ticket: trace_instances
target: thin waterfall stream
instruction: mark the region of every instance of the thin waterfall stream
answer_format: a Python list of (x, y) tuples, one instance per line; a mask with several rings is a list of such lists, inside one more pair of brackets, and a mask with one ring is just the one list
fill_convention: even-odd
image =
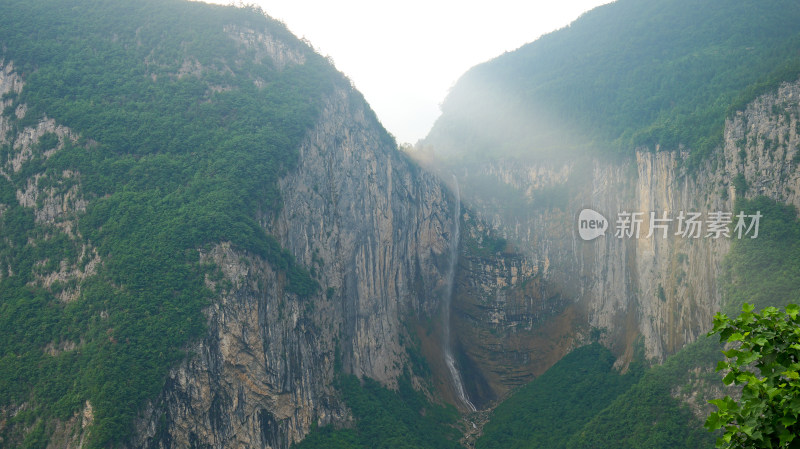
[(467, 407), (474, 412), (476, 408), (467, 395), (460, 372), (459, 371), (452, 353), (450, 334), (450, 312), (454, 291), (455, 273), (458, 260), (458, 251), (460, 239), (460, 217), (461, 213), (460, 192), (459, 185), (456, 177), (453, 175), (455, 199), (455, 209), (454, 220), (450, 250), (450, 254), (446, 288), (443, 307), (443, 341), (445, 361), (451, 376), (458, 399)]

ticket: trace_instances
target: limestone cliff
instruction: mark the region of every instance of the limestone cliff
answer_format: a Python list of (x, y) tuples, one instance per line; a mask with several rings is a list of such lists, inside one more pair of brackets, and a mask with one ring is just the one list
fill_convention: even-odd
[[(504, 160), (478, 166), (439, 166), (440, 174), (425, 170), (400, 151), (359, 94), (342, 77), (323, 97), (312, 125), (299, 137), (298, 154), (276, 184), (281, 207), (247, 211), (310, 275), (320, 288), (305, 297), (292, 291), (286, 268), (226, 240), (188, 249), (202, 266), (214, 266), (204, 280), (213, 296), (203, 311), (207, 332), (187, 345), (188, 357), (170, 369), (162, 387), (136, 416), (133, 435), (123, 443), (130, 448), (229, 447), (287, 448), (303, 438), (315, 424), (349, 425), (350, 413), (333, 387), (336, 368), (394, 387), (408, 360), (408, 341), (419, 341), (439, 391), (431, 394), (458, 405), (442, 352), (444, 334), (448, 335), (470, 401), (483, 409), (548, 368), (572, 348), (590, 338), (600, 338), (616, 352), (622, 365), (631, 359), (636, 339), (641, 336), (647, 357), (662, 359), (706, 332), (721, 301), (716, 277), (730, 239), (668, 237), (615, 238), (613, 221), (620, 212), (642, 212), (645, 235), (651, 213), (730, 211), (737, 193), (731, 181), (738, 173), (748, 186), (747, 195), (765, 194), (800, 206), (800, 176), (796, 173), (800, 82), (758, 99), (725, 125), (725, 145), (693, 173), (684, 169), (685, 151), (639, 151), (635, 159), (620, 163), (588, 158), (565, 163), (525, 163)], [(61, 151), (90, 152), (100, 144), (49, 117), (29, 117), (23, 95), (24, 79), (12, 62), (0, 59), (0, 181), (14, 189), (3, 192), (0, 217), (12, 209), (39, 227), (36, 236), (9, 243), (10, 249), (54, 243), (74, 247), (73, 255), (59, 260), (34, 259), (27, 287), (52, 294), (53, 304), (75, 304), (88, 289), (80, 290), (116, 256), (107, 252), (101, 257), (78, 223), (100, 198), (84, 193), (85, 171), (54, 169), (47, 162)], [(213, 104), (215, 94), (231, 91), (239, 74), (252, 89), (266, 88), (277, 72), (297, 69), (316, 61), (304, 43), (242, 25), (220, 27), (235, 55), (223, 61), (145, 56), (144, 66), (162, 68), (135, 79), (156, 83), (174, 79), (193, 82), (210, 73), (210, 81), (196, 90), (201, 105)], [(101, 404), (79, 397), (63, 407), (72, 415), (45, 423), (32, 412), (35, 401), (24, 398), (0, 403), (0, 436), (10, 435), (11, 444), (47, 430), (49, 447), (82, 447), (101, 416)], [(578, 210), (589, 206), (611, 220), (608, 235), (586, 243), (576, 233)], [(34, 351), (46, 358), (79, 353), (87, 344), (82, 337), (48, 338)], [(454, 207), (457, 200), (445, 181), (456, 174), (469, 207)], [(86, 312), (86, 321), (104, 322), (110, 315), (101, 305)], [(118, 344), (112, 327), (95, 336), (109, 346)], [(443, 313), (442, 304), (453, 286), (452, 313)], [(251, 64), (273, 67), (276, 72), (244, 71)], [(0, 280), (20, 275), (0, 269)], [(214, 175), (213, 164), (196, 176)], [(449, 317), (449, 332), (443, 331), (443, 317)], [(451, 273), (453, 249), (458, 258)]]
[[(300, 144), (298, 163), (279, 183), (281, 207), (270, 212), (252, 211), (263, 227), (307, 269), (320, 287), (316, 294), (304, 299), (287, 289), (286, 273), (258, 256), (236, 249), (228, 241), (200, 249), (200, 263), (216, 264), (223, 276), (207, 278), (207, 286), (218, 294), (205, 311), (208, 333), (190, 347), (190, 357), (170, 372), (161, 394), (140, 412), (129, 447), (250, 447), (285, 448), (302, 438), (314, 424), (347, 423), (348, 413), (331, 387), (336, 359), (345, 372), (373, 378), (392, 387), (408, 359), (402, 342), (412, 330), (408, 321), (431, 319), (439, 312), (453, 225), (453, 194), (434, 176), (423, 171), (399, 151), (358, 92), (341, 86), (324, 98), (317, 121)], [(53, 227), (52, 235), (80, 242), (76, 222), (90, 203), (82, 194), (80, 173), (70, 171), (25, 175), (32, 161), (41, 164), (66, 145), (89, 145), (75, 132), (48, 118), (23, 122), (28, 106), (17, 101), (25, 83), (12, 62), (0, 61), (0, 141), (4, 154), (0, 175), (17, 185), (13, 206), (27, 209), (37, 223)], [(52, 290), (64, 302), (79, 298), (81, 281), (95, 274), (95, 269), (104, 263), (89, 244), (83, 246), (75, 264), (50, 265), (47, 260), (36, 261), (35, 285)], [(234, 27), (224, 29), (233, 40), (252, 51), (256, 61), (271, 59), (278, 68), (305, 63), (304, 53), (274, 36)], [(52, 446), (82, 447), (93, 418), (91, 403), (86, 402), (85, 410), (67, 421), (47, 425), (57, 432), (49, 437)], [(52, 341), (42, 350), (53, 356), (68, 351), (80, 351), (81, 341)], [(0, 411), (0, 431), (4, 431), (7, 421), (30, 407), (26, 402)], [(196, 61), (186, 60), (175, 75), (179, 78), (206, 70)], [(32, 429), (17, 427), (20, 440)], [(15, 274), (2, 272), (0, 278)], [(1, 216), (7, 205), (0, 205)]]
[(313, 424), (344, 423), (348, 414), (332, 389), (335, 359), (339, 357), (344, 371), (394, 385), (407, 357), (401, 342), (408, 316), (430, 316), (437, 311), (450, 229), (452, 195), (432, 176), (421, 171), (398, 152), (356, 92), (340, 90), (327, 99), (318, 123), (303, 141), (299, 166), (281, 181), (282, 208), (276, 216), (262, 216), (262, 222), (300, 262), (309, 267), (321, 287), (319, 294), (303, 300), (285, 290), (285, 281), (270, 265), (256, 257), (233, 250), (225, 243), (202, 255), (222, 268), (226, 285), (218, 301), (207, 311), (210, 333), (192, 350), (195, 355), (170, 374), (164, 393), (142, 419), (134, 447), (185, 447), (200, 443), (214, 447), (236, 447), (242, 444), (254, 447), (284, 448), (303, 438)]
[[(435, 175), (421, 169), (398, 148), (363, 99), (342, 77), (321, 101), (313, 126), (306, 130), (298, 148), (280, 148), (299, 156), (277, 184), (281, 206), (247, 211), (311, 276), (320, 287), (307, 298), (292, 292), (286, 269), (225, 240), (197, 248), (200, 265), (217, 267), (218, 275), (207, 275), (205, 284), (214, 295), (204, 312), (207, 333), (189, 343), (187, 358), (169, 371), (160, 393), (137, 412), (133, 435), (124, 443), (128, 447), (248, 447), (285, 448), (302, 439), (314, 424), (347, 425), (350, 415), (332, 387), (335, 366), (347, 373), (374, 378), (389, 387), (394, 387), (408, 360), (407, 345), (425, 325), (433, 329), (424, 352), (434, 364), (441, 360), (441, 300), (447, 286), (451, 248), (458, 248), (454, 234), (454, 195)], [(32, 221), (46, 228), (43, 240), (63, 238), (80, 248), (73, 261), (58, 263), (36, 259), (33, 287), (48, 289), (63, 303), (82, 299), (81, 289), (114, 255), (101, 256), (79, 230), (80, 219), (103, 197), (83, 194), (83, 174), (72, 170), (48, 170), (47, 160), (69, 144), (70, 151), (89, 152), (99, 144), (50, 118), (25, 117), (28, 106), (23, 101), (24, 76), (16, 71), (14, 64), (0, 59), (0, 147), (3, 156), (0, 174), (16, 189), (0, 203), (0, 217), (9, 206), (29, 212)], [(148, 82), (165, 82), (159, 78), (193, 81), (212, 71), (226, 75), (213, 78), (202, 95), (211, 104), (213, 95), (231, 90), (232, 73), (253, 62), (288, 71), (310, 63), (311, 49), (284, 36), (233, 25), (223, 27), (224, 37), (233, 41), (239, 52), (223, 64), (202, 63), (191, 55), (173, 62), (146, 55), (145, 66), (164, 69), (143, 78)], [(82, 410), (69, 418), (33, 421), (54, 447), (82, 447), (93, 428), (97, 406), (86, 400)], [(533, 272), (520, 257), (507, 266), (497, 258), (498, 269), (476, 287), (485, 289), (513, 271), (512, 284), (519, 284)], [(0, 435), (4, 435), (8, 424), (35, 406), (25, 399), (8, 407), (0, 406)], [(41, 351), (53, 357), (66, 353), (79, 354), (85, 341), (47, 341)], [(10, 429), (11, 441), (23, 441), (35, 428), (26, 424)], [(254, 71), (242, 74), (259, 89), (268, 83)], [(447, 399), (451, 379), (443, 374), (436, 379)], [(110, 317), (106, 310), (92, 310), (91, 319), (102, 322)], [(116, 345), (112, 329), (100, 338)], [(16, 274), (0, 271), (0, 280)]]
[[(483, 221), (490, 223), (540, 270), (538, 280), (545, 290), (557, 292), (566, 299), (553, 304), (568, 304), (579, 309), (584, 324), (595, 329), (619, 356), (622, 366), (631, 359), (635, 340), (641, 335), (647, 357), (660, 361), (710, 329), (713, 315), (719, 310), (721, 300), (717, 277), (723, 257), (727, 254), (732, 238), (707, 236), (710, 212), (732, 212), (735, 226), (737, 211), (732, 210), (737, 193), (732, 179), (741, 173), (748, 184), (747, 196), (763, 195), (798, 206), (797, 151), (800, 83), (784, 84), (778, 91), (760, 97), (725, 123), (724, 145), (712, 154), (698, 169), (687, 170), (685, 149), (639, 149), (634, 160), (615, 162), (589, 157), (562, 163), (508, 161), (500, 160), (480, 164), (442, 163), (448, 169), (458, 173), (465, 197)], [(584, 207), (603, 213), (610, 225), (604, 237), (585, 242), (577, 235), (578, 214)], [(642, 212), (640, 237), (615, 237), (618, 216), (623, 213)], [(677, 235), (679, 212), (699, 212), (704, 223), (699, 238)], [(651, 211), (656, 219), (670, 217), (667, 239), (659, 228), (648, 238)], [(467, 308), (475, 302), (464, 294), (455, 307)], [(475, 345), (483, 341), (472, 332)], [(478, 363), (490, 363), (486, 356)]]

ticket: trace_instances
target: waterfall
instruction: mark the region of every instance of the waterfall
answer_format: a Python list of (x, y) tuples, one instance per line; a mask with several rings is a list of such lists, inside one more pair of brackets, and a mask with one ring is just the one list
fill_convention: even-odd
[(445, 362), (450, 373), (455, 390), (459, 400), (472, 411), (476, 411), (476, 408), (469, 399), (465, 390), (461, 376), (456, 365), (452, 352), (450, 337), (450, 314), (452, 298), (454, 291), (455, 274), (458, 258), (458, 250), (460, 238), (460, 218), (461, 214), (460, 193), (457, 178), (453, 175), (455, 199), (454, 223), (451, 235), (451, 239), (449, 263), (449, 267), (447, 275), (447, 281), (443, 307), (443, 341)]

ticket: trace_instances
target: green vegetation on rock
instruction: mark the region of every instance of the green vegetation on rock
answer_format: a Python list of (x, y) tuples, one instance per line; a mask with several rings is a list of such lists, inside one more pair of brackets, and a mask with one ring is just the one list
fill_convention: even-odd
[(414, 389), (407, 373), (399, 379), (398, 391), (389, 390), (370, 378), (359, 379), (351, 375), (341, 375), (337, 386), (355, 419), (354, 427), (338, 429), (328, 426), (314, 429), (301, 443), (293, 446), (294, 449), (373, 449), (377, 448), (394, 449), (456, 449), (461, 447), (458, 441), (460, 434), (455, 425), (458, 415), (457, 411), (451, 406), (446, 407), (432, 403), (420, 392)]
[(617, 398), (577, 432), (570, 437), (567, 448), (603, 449), (608, 448), (651, 449), (674, 448), (696, 449), (713, 447), (715, 436), (702, 428), (702, 418), (694, 416), (688, 405), (677, 396), (683, 391), (687, 392), (708, 390), (707, 384), (715, 384), (715, 375), (708, 367), (713, 367), (718, 355), (719, 346), (709, 339), (702, 338), (670, 357), (661, 365), (656, 365), (648, 369), (637, 383)]
[(730, 252), (725, 259), (721, 279), (725, 301), (722, 312), (732, 316), (739, 311), (744, 303), (754, 304), (759, 309), (770, 306), (780, 307), (792, 302), (797, 302), (800, 297), (800, 222), (797, 218), (797, 211), (794, 206), (782, 204), (763, 196), (752, 199), (737, 198), (734, 211), (752, 215), (758, 212), (762, 215), (759, 221), (759, 233), (757, 238), (733, 239)]
[(589, 149), (593, 154), (629, 155), (639, 146), (677, 150), (682, 144), (692, 150), (694, 164), (721, 142), (725, 116), (784, 81), (794, 81), (800, 74), (800, 57), (796, 50), (800, 44), (800, 4), (791, 0), (745, 0), (727, 3), (713, 0), (620, 0), (587, 12), (569, 26), (471, 69), (461, 78), (442, 105), (443, 112), (426, 141), (440, 155), (482, 159), (509, 156), (524, 158), (572, 157), (578, 149)]
[(723, 353), (726, 358), (718, 364), (717, 370), (724, 373), (723, 382), (727, 385), (741, 385), (741, 396), (737, 401), (728, 396), (710, 401), (719, 409), (709, 415), (706, 425), (710, 430), (724, 429), (724, 434), (717, 441), (717, 448), (793, 448), (799, 445), (795, 442), (800, 436), (800, 363), (800, 308), (795, 304), (788, 304), (783, 313), (774, 307), (767, 307), (756, 313), (752, 304), (744, 304), (740, 314), (732, 319), (723, 314), (717, 314), (711, 334), (719, 334), (720, 342), (729, 344)]
[[(0, 180), (0, 345), (0, 413), (4, 408), (25, 406), (0, 428), (5, 444), (44, 448), (56, 419), (65, 420), (81, 410), (88, 399), (95, 413), (87, 447), (105, 447), (125, 441), (137, 411), (161, 390), (168, 368), (185, 356), (188, 343), (203, 334), (206, 320), (201, 311), (215, 293), (205, 286), (204, 277), (215, 269), (200, 263), (197, 250), (224, 241), (270, 261), (287, 279), (287, 290), (301, 297), (317, 293), (317, 282), (259, 224), (259, 218), (276, 213), (281, 205), (276, 180), (296, 163), (299, 142), (316, 117), (323, 97), (337, 85), (349, 89), (349, 83), (327, 62), (258, 9), (221, 7), (176, 0), (34, 0), (0, 2), (0, 60), (12, 64), (25, 83), (21, 94), (5, 96), (14, 102), (3, 114), (12, 121), (9, 138), (46, 117), (78, 134), (78, 142), (49, 133), (41, 138), (29, 161)], [(88, 203), (85, 213), (78, 212), (72, 232), (49, 222), (35, 220), (33, 208), (20, 206), (15, 194), (37, 177), (40, 188), (75, 189)], [(256, 49), (234, 39), (229, 28), (268, 34), (304, 60), (280, 68)], [(64, 266), (84, 269), (96, 256), (101, 260), (92, 276), (44, 285), (39, 278)], [(0, 166), (8, 167), (15, 151), (12, 142), (0, 147)], [(81, 292), (72, 302), (57, 299), (65, 291)], [(22, 119), (12, 113), (23, 103), (29, 109)], [(47, 352), (68, 343), (71, 349)]]
[(638, 362), (633, 363), (627, 374), (622, 375), (612, 368), (615, 357), (598, 343), (580, 348), (566, 356), (544, 374), (517, 392), (497, 407), (475, 447), (480, 449), (499, 448), (602, 448), (659, 449), (667, 447), (692, 449), (712, 447), (715, 436), (702, 428), (702, 420), (694, 416), (688, 406), (675, 396), (675, 392), (690, 391), (716, 383), (715, 375), (710, 369), (697, 372), (696, 367), (712, 366), (718, 357), (719, 346), (709, 339), (704, 338), (671, 357), (663, 364), (646, 369)]
[(617, 397), (629, 389), (638, 379), (641, 374), (638, 367), (623, 375), (613, 369), (614, 357), (605, 347), (595, 343), (577, 349), (563, 358), (541, 376), (516, 392), (493, 411), (490, 422), (484, 427), (483, 435), (476, 443), (476, 449), (506, 449), (536, 447), (549, 448), (565, 448), (570, 436), (581, 429), (589, 420), (606, 407)]

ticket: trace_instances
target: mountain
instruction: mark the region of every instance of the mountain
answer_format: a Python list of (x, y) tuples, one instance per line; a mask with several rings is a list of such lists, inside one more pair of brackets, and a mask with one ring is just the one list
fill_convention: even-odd
[(452, 89), (442, 105), (442, 114), (424, 142), (443, 157), (484, 158), (511, 156), (520, 158), (570, 156), (582, 151), (613, 156), (630, 155), (639, 147), (688, 148), (703, 156), (720, 144), (726, 113), (741, 108), (759, 94), (775, 88), (783, 81), (792, 81), (800, 66), (798, 54), (800, 9), (796, 2), (780, 0), (748, 0), (721, 5), (714, 1), (671, 0), (667, 1), (619, 0), (587, 12), (570, 25), (467, 71)]
[[(540, 328), (557, 298), (539, 288), (534, 267), (460, 204), (458, 184), (423, 169), (402, 152), (346, 76), (258, 8), (208, 5), (180, 0), (40, 0), (3, 2), (0, 6), (0, 411), (0, 444), (4, 447), (247, 447), (286, 448), (298, 443), (328, 447), (336, 440), (352, 447), (402, 443), (411, 448), (438, 448), (456, 445), (465, 427), (457, 412), (486, 407), (555, 363), (579, 337), (569, 325), (559, 332), (542, 334)], [(453, 304), (456, 296), (479, 298), (490, 315), (478, 317), (486, 345), (471, 348), (464, 339), (478, 322)], [(512, 340), (491, 329), (520, 326)]]
[[(255, 7), (225, 7), (175, 0), (4, 1), (0, 6), (0, 312), (0, 447), (288, 447), (319, 425), (347, 426), (354, 419), (341, 394), (350, 377), (374, 379), (377, 391), (413, 381), (419, 391), (431, 378), (415, 345), (418, 329), (428, 328), (427, 353), (443, 361), (439, 316), (451, 266), (456, 198), (445, 184), (417, 167), (401, 152), (352, 84), (325, 59)], [(434, 411), (426, 398), (407, 396)], [(450, 379), (442, 376), (439, 387), (447, 393)], [(443, 412), (443, 421), (453, 421), (453, 412)], [(425, 390), (439, 398), (436, 387)]]
[[(530, 391), (571, 393), (556, 376), (542, 376), (497, 407), (475, 447), (490, 447), (503, 440), (507, 447), (529, 447), (548, 440), (555, 424), (570, 428), (559, 442), (541, 447), (712, 447), (714, 437), (700, 428), (710, 409), (707, 400), (724, 394), (715, 370), (719, 347), (705, 336), (717, 312), (735, 313), (743, 302), (780, 306), (797, 301), (795, 241), (800, 183), (797, 173), (800, 113), (797, 4), (777, 1), (728, 3), (671, 1), (621, 0), (586, 13), (569, 26), (470, 70), (458, 81), (442, 105), (442, 115), (414, 153), (430, 170), (456, 174), (464, 203), (501, 238), (535, 265), (539, 286), (562, 297), (546, 322), (553, 324), (569, 308), (589, 330), (584, 332), (610, 349), (621, 374), (643, 363), (650, 366), (628, 390), (584, 407), (605, 406), (588, 417), (571, 411), (574, 404), (544, 404), (531, 398)], [(581, 211), (589, 208), (608, 225), (603, 236), (585, 241), (579, 231)], [(585, 363), (592, 374), (571, 377), (577, 387), (604, 379), (609, 389), (620, 382)], [(738, 236), (739, 213), (743, 219), (761, 216), (759, 234)], [(689, 213), (699, 213), (703, 232), (688, 235), (683, 218)], [(714, 216), (730, 216), (722, 234), (712, 232)], [(474, 311), (480, 302), (460, 297), (454, 307)], [(626, 219), (641, 218), (639, 235), (623, 225)], [(481, 337), (461, 339), (479, 347)], [(559, 416), (575, 417), (568, 424)]]
[[(0, 9), (0, 447), (260, 448), (371, 447), (434, 448), (534, 444), (544, 432), (555, 447), (698, 447), (715, 437), (699, 430), (710, 398), (723, 393), (713, 369), (718, 347), (704, 336), (718, 310), (731, 311), (747, 299), (762, 305), (790, 301), (797, 290), (797, 229), (800, 92), (796, 68), (797, 6), (781, 1), (735, 3), (625, 0), (588, 13), (569, 27), (470, 71), (452, 93), (423, 149), (433, 155), (423, 165), (401, 151), (347, 77), (258, 8), (209, 5), (179, 0), (6, 0)], [(645, 230), (657, 213), (730, 211), (763, 216), (758, 238), (614, 237), (618, 214), (642, 211)], [(584, 242), (576, 229), (579, 212), (586, 207), (610, 220), (606, 236)], [(555, 425), (565, 433), (553, 442)]]

